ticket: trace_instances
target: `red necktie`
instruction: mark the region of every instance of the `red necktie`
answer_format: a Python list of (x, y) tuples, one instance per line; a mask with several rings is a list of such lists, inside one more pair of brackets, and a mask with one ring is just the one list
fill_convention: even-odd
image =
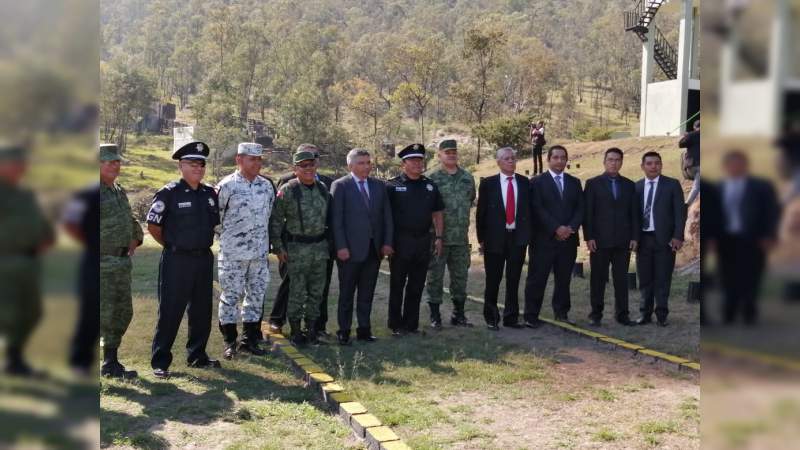
[(507, 177), (508, 182), (507, 184), (506, 207), (506, 224), (511, 225), (515, 220), (515, 202), (513, 182), (512, 183), (513, 177)]

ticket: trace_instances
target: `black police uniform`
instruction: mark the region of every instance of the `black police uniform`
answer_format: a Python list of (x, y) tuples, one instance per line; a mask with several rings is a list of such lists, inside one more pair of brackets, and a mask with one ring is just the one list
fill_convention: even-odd
[(419, 323), (419, 308), (432, 250), (431, 229), (433, 212), (442, 211), (445, 207), (438, 188), (434, 182), (425, 176), (413, 181), (404, 174), (387, 181), (387, 189), (394, 220), (394, 253), (390, 260), (390, 290), (388, 327), (393, 330), (417, 331)]
[(188, 316), (187, 362), (191, 365), (204, 366), (209, 362), (206, 346), (211, 330), (212, 311), (213, 255), (210, 249), (213, 242), (214, 227), (219, 224), (219, 210), (217, 194), (211, 185), (201, 184), (195, 191), (183, 179), (166, 185), (156, 193), (147, 219), (147, 223), (161, 226), (164, 245), (159, 266), (158, 288), (159, 314), (152, 349), (151, 365), (153, 369), (168, 369), (172, 361), (171, 350), (185, 310)]

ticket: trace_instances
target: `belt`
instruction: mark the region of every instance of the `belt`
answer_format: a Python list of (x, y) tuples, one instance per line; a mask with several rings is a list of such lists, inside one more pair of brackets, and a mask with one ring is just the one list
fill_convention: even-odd
[(121, 257), (128, 256), (129, 251), (128, 247), (115, 247), (111, 248), (105, 248), (100, 250), (100, 256), (112, 256)]
[(165, 248), (165, 250), (177, 255), (198, 256), (204, 256), (210, 254), (210, 248), (196, 249), (187, 249), (179, 248), (175, 246), (169, 246)]
[(315, 236), (304, 236), (294, 235), (288, 234), (287, 238), (287, 242), (300, 243), (305, 244), (309, 244), (318, 243), (326, 240), (327, 238), (326, 234), (322, 234)]

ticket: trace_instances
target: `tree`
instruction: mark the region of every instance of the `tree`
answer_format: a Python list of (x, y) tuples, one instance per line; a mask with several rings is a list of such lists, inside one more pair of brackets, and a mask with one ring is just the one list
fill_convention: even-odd
[(100, 101), (101, 129), (104, 142), (116, 142), (121, 152), (125, 150), (127, 131), (131, 125), (146, 114), (155, 98), (155, 82), (149, 74), (124, 60), (119, 59), (109, 63), (100, 63), (100, 78), (101, 82)]
[(473, 128), (473, 133), (477, 136), (498, 147), (511, 147), (519, 151), (528, 141), (528, 126), (534, 117), (523, 114), (510, 116), (503, 116), (490, 120), (483, 124)]

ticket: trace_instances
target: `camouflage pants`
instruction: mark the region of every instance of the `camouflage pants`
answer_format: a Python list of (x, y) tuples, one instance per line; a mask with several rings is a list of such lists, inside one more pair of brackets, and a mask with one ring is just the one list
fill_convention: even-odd
[(131, 272), (132, 266), (130, 257), (100, 256), (100, 340), (101, 346), (109, 348), (116, 348), (120, 346), (121, 340), (131, 321), (133, 314), (131, 291)]
[(327, 272), (327, 259), (316, 258), (305, 255), (300, 255), (289, 253), (288, 272), (290, 281), (287, 315), (289, 321), (298, 321), (305, 318), (306, 322), (318, 320), (322, 294), (325, 287)]
[(226, 259), (218, 261), (218, 278), (221, 288), (221, 292), (218, 313), (220, 324), (236, 324), (240, 314), (238, 303), (241, 299), (241, 313), (242, 321), (246, 323), (260, 322), (262, 314), (264, 297), (266, 293), (270, 277), (268, 264), (266, 256), (262, 258), (247, 260), (232, 260)]
[(427, 278), (427, 291), (430, 304), (442, 304), (445, 265), (447, 266), (450, 278), (450, 294), (456, 312), (463, 312), (466, 299), (467, 278), (470, 265), (470, 245), (454, 245), (452, 246), (444, 246), (442, 255), (437, 258), (432, 256), (429, 266), (429, 272)]
[(0, 284), (2, 291), (0, 295), (0, 306), (4, 310), (0, 317), (0, 336), (6, 336), (7, 346), (22, 349), (42, 316), (42, 303), (39, 285), (39, 266), (38, 261), (28, 257), (17, 258), (13, 257), (0, 257)]

